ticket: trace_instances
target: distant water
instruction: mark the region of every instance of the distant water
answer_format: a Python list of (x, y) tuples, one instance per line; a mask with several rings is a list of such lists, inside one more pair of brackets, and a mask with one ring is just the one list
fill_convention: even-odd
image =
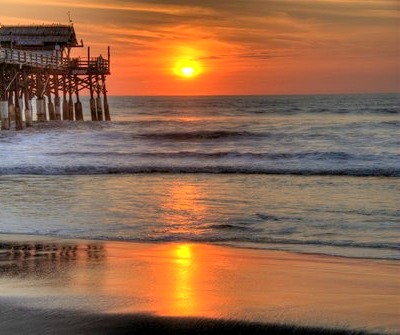
[(111, 97), (110, 102), (113, 122), (48, 122), (20, 132), (0, 132), (0, 233), (17, 233), (134, 241), (196, 241), (227, 244), (242, 247), (288, 250), (356, 257), (400, 259), (400, 94), (382, 94), (375, 95), (191, 97)]

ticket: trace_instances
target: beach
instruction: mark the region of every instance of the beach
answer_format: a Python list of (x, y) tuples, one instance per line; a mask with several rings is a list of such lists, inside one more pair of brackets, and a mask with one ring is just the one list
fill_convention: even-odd
[[(400, 176), (398, 140), (394, 134), (398, 126), (398, 95), (394, 94), (315, 96), (110, 97), (113, 113), (113, 122), (35, 121), (33, 127), (18, 131), (3, 131), (0, 135), (0, 331), (7, 334), (98, 333), (184, 333), (339, 334), (360, 333), (395, 334), (400, 332), (399, 316), (400, 284), (398, 279), (400, 253), (399, 212)], [(89, 111), (88, 100), (82, 97), (85, 112)]]
[(269, 325), (279, 325), (280, 329), (294, 326), (394, 334), (400, 329), (398, 318), (400, 284), (398, 280), (399, 267), (396, 261), (359, 259), (273, 251), (236, 248), (199, 243), (139, 243), (64, 239), (19, 235), (0, 235), (0, 328), (7, 333), (51, 333), (56, 329), (68, 333), (73, 330), (92, 332), (148, 331), (160, 327), (166, 331), (211, 331), (214, 327), (238, 332), (251, 329), (267, 333)]
[(60, 1), (0, 0), (0, 335), (147, 334), (390, 335), (400, 334), (400, 124), (399, 1), (313, 0), (182, 1), (88, 0)]

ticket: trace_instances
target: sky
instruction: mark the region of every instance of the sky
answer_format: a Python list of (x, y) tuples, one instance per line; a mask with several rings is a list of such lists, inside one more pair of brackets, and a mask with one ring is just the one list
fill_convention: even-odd
[[(173, 0), (110, 0), (0, 0), (0, 25), (58, 23), (69, 24), (68, 11), (73, 22), (78, 39), (83, 39), (85, 46), (91, 46), (92, 55), (97, 54), (107, 55), (107, 45), (111, 47), (111, 75), (108, 79), (108, 89), (111, 95), (201, 95), (260, 94), (305, 94), (400, 92), (400, 0)], [(192, 62), (196, 67), (194, 75), (181, 76), (175, 67), (183, 62)], [(74, 54), (84, 56), (88, 53), (86, 49), (75, 49)]]

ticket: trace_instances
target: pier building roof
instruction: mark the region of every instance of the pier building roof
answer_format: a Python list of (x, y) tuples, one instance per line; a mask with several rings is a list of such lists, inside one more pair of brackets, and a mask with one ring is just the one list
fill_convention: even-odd
[(38, 50), (54, 50), (58, 45), (61, 49), (65, 48), (74, 47), (79, 47), (74, 28), (72, 25), (57, 25), (45, 25), (13, 26), (0, 26), (0, 46), (7, 48)]

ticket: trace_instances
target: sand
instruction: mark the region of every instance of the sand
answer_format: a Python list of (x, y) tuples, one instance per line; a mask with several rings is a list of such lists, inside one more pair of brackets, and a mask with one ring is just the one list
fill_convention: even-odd
[(399, 309), (400, 301), (399, 262), (393, 261), (344, 258), (261, 250), (243, 249), (204, 244), (166, 243), (157, 244), (78, 240), (66, 240), (34, 236), (0, 235), (0, 328), (6, 333), (71, 333), (148, 333), (153, 330), (165, 333), (219, 333), (224, 330), (233, 333), (288, 333), (315, 332), (317, 327), (377, 333), (400, 333)]

